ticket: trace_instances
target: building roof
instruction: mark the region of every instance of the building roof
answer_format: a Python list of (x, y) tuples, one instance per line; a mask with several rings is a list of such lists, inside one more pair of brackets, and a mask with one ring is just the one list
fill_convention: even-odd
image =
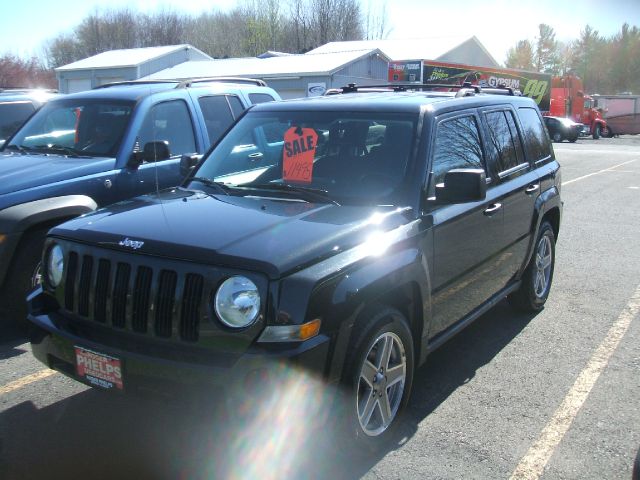
[(147, 62), (181, 50), (193, 50), (206, 59), (212, 58), (189, 44), (177, 45), (141, 48), (113, 50), (104, 52), (55, 69), (57, 71), (62, 71), (111, 68), (134, 67)]
[(236, 76), (252, 76), (263, 78), (289, 76), (302, 76), (331, 74), (349, 64), (367, 56), (378, 55), (385, 61), (390, 60), (377, 49), (329, 53), (289, 55), (265, 58), (246, 58), (220, 59), (208, 61), (185, 62), (147, 76), (145, 79), (181, 79), (197, 77)]
[(378, 49), (392, 60), (437, 60), (458, 47), (468, 42), (475, 45), (486, 53), (494, 62), (495, 66), (499, 65), (475, 36), (458, 36), (443, 36), (406, 40), (372, 40), (331, 42), (312, 50), (308, 54), (343, 52), (366, 49)]

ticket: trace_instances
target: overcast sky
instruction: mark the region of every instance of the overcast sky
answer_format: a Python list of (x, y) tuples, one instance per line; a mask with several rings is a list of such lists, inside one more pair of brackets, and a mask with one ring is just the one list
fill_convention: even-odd
[[(387, 0), (388, 25), (392, 28), (388, 39), (413, 39), (452, 35), (476, 35), (498, 62), (504, 62), (507, 50), (521, 39), (535, 39), (538, 24), (546, 23), (555, 29), (557, 40), (567, 41), (577, 38), (581, 29), (588, 24), (606, 36), (616, 33), (624, 22), (640, 27), (640, 0), (497, 0), (482, 2), (461, 2), (422, 0)], [(3, 0), (3, 24), (0, 30), (0, 53), (10, 52), (22, 56), (41, 53), (44, 42), (63, 32), (69, 32), (89, 13), (97, 8), (126, 6), (148, 12), (163, 6), (182, 12), (193, 14), (213, 8), (225, 11), (237, 4), (236, 0), (161, 0), (33, 0)], [(381, 0), (363, 0), (362, 4), (380, 4)]]

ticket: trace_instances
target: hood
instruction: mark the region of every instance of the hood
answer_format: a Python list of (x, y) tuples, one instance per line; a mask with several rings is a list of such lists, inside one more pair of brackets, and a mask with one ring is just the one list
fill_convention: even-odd
[(409, 222), (401, 209), (367, 206), (343, 206), (247, 196), (212, 196), (199, 192), (180, 189), (175, 189), (155, 195), (148, 195), (122, 202), (70, 221), (52, 230), (51, 234), (77, 241), (125, 251), (262, 272), (274, 279), (362, 243), (376, 233), (393, 229)]
[(49, 154), (36, 154), (2, 153), (0, 157), (0, 195), (22, 190), (36, 186), (49, 184), (113, 169), (115, 165), (115, 159), (111, 159), (87, 157), (71, 157)]

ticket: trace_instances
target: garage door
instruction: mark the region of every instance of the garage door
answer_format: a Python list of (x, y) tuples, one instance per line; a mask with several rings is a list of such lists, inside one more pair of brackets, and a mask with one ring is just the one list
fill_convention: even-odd
[(72, 93), (79, 92), (92, 89), (91, 79), (68, 79), (67, 82), (67, 93)]

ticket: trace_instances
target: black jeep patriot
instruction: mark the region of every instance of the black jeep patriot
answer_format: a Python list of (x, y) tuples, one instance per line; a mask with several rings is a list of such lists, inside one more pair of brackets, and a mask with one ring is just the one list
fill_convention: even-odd
[(385, 441), (409, 397), (414, 371), (433, 350), (505, 297), (518, 309), (541, 310), (550, 292), (561, 213), (559, 166), (536, 104), (525, 96), (488, 94), (477, 88), (463, 88), (456, 92), (400, 91), (356, 93), (259, 105), (249, 110), (192, 171), (184, 185), (110, 206), (60, 225), (49, 232), (43, 254), (44, 284), (29, 297), (33, 353), (45, 364), (83, 382), (106, 389), (134, 391), (144, 386), (243, 386), (268, 376), (271, 365), (293, 364), (348, 392), (345, 424), (357, 440), (370, 447)]

